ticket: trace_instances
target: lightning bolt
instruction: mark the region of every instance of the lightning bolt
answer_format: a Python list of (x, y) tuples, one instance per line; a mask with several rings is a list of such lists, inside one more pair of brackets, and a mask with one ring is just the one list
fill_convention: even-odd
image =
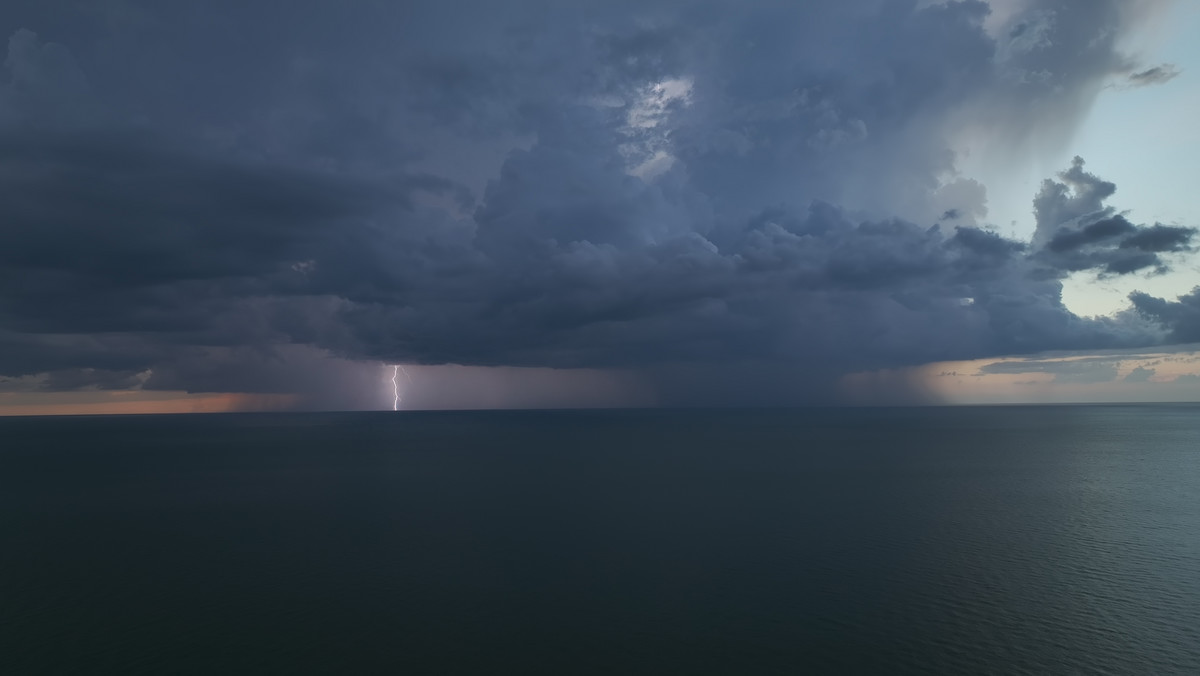
[(397, 411), (400, 398), (398, 388), (397, 378), (399, 371), (399, 365), (394, 365), (392, 380), (394, 392), (394, 396), (393, 411)]
[(393, 365), (393, 374), (391, 380), (393, 385), (394, 395), (393, 410), (397, 412), (400, 398), (397, 379), (398, 375), (402, 372), (410, 384), (412, 381), (411, 377), (403, 365), (396, 364), (398, 365)]

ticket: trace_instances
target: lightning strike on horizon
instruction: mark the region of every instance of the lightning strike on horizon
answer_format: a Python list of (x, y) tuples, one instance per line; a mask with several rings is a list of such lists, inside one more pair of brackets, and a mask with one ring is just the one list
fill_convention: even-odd
[(412, 378), (406, 368), (403, 365), (397, 364), (393, 366), (393, 374), (391, 380), (393, 385), (394, 395), (393, 410), (398, 412), (398, 404), (401, 399), (399, 392), (397, 378), (399, 373), (403, 373), (410, 384), (412, 382)]
[(400, 399), (398, 389), (397, 376), (399, 372), (399, 365), (394, 365), (394, 369), (392, 379), (394, 394), (393, 411), (398, 411), (398, 404)]

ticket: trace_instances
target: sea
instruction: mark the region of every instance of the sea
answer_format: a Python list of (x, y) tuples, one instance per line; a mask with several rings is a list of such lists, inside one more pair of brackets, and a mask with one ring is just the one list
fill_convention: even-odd
[(1200, 405), (1088, 406), (1019, 407), (310, 413), (0, 418), (0, 674), (1200, 674)]

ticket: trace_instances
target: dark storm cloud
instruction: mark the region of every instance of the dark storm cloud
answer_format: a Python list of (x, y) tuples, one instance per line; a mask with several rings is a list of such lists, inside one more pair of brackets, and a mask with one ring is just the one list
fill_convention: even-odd
[(1181, 343), (1200, 342), (1200, 286), (1188, 294), (1181, 296), (1175, 301), (1170, 301), (1139, 292), (1132, 293), (1130, 297), (1137, 312), (1147, 318), (1159, 323), (1169, 331), (1172, 341)]
[(1135, 226), (1122, 216), (1117, 215), (1073, 228), (1059, 230), (1046, 246), (1046, 259), (1053, 259), (1054, 267), (1071, 271), (1097, 269), (1110, 274), (1125, 274), (1148, 268), (1163, 272), (1168, 268), (1158, 253), (1191, 251), (1190, 243), (1196, 233), (1196, 228), (1156, 225), (1145, 227)]
[(987, 2), (860, 1), (832, 3), (472, 3), (450, 7), (434, 3), (96, 3), (80, 14), (17, 2), (0, 96), (0, 283), (0, 374), (25, 376), (74, 368), (115, 383), (142, 373), (145, 388), (309, 391), (329, 375), (312, 354), (394, 362), (632, 368), (655, 382), (665, 401), (785, 401), (828, 397), (832, 382), (847, 371), (1053, 349), (1119, 348), (1155, 343), (1167, 322), (1144, 311), (1106, 319), (1081, 319), (1063, 307), (1060, 280), (1078, 269), (1114, 274), (1162, 268), (1190, 247), (1194, 229), (1132, 223), (1105, 203), (1116, 189), (1076, 164), (1038, 193), (1036, 236), (1027, 244), (975, 226), (986, 216), (986, 189), (957, 172), (948, 139), (967, 110), (1005, 136), (1073, 119), (1106, 78), (1130, 70), (1115, 41), (1136, 18), (1120, 3), (1058, 0), (1018, 13), (997, 33), (986, 30)]
[(1121, 241), (1120, 248), (1127, 249), (1136, 249), (1146, 252), (1171, 252), (1190, 251), (1189, 245), (1196, 232), (1196, 228), (1187, 227), (1167, 226), (1156, 224), (1149, 227), (1138, 230), (1129, 237)]
[[(1047, 249), (1053, 253), (1061, 253), (1078, 250), (1090, 244), (1096, 244), (1123, 235), (1128, 235), (1136, 232), (1136, 228), (1122, 216), (1116, 216), (1089, 224), (1073, 231), (1062, 231), (1056, 234), (1047, 245)], [(1126, 243), (1122, 242), (1121, 248), (1126, 248)]]
[(23, 131), (0, 134), (0, 217), (5, 223), (0, 244), (0, 263), (8, 270), (63, 271), (117, 286), (150, 286), (164, 282), (254, 275), (300, 253), (316, 231), (368, 209), (381, 199), (359, 186), (290, 169), (247, 165), (174, 152), (138, 135), (112, 135), (87, 132), (65, 135)]
[(1168, 263), (1160, 254), (1192, 251), (1190, 245), (1197, 232), (1196, 228), (1155, 224), (1151, 226), (1136, 226), (1104, 202), (1116, 192), (1116, 186), (1084, 170), (1084, 161), (1076, 156), (1070, 169), (1059, 174), (1059, 181), (1046, 180), (1034, 201), (1037, 224), (1033, 242), (1044, 245), (1038, 257), (1057, 273), (1061, 271), (1097, 270), (1108, 274), (1119, 275), (1149, 269), (1162, 273), (1168, 269)]

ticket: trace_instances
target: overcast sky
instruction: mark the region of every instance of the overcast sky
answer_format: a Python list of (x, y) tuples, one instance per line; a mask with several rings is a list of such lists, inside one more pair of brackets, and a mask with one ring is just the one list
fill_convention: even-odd
[[(0, 409), (9, 412), (279, 408), (390, 408), (402, 390), (401, 407), (612, 405), (733, 405), (994, 400), (998, 391), (963, 384), (951, 361), (1018, 401), (1056, 398), (1013, 383), (1060, 383), (1067, 398), (1180, 399), (1200, 395), (1183, 358), (1200, 338), (1194, 194), (1181, 194), (1196, 175), (1197, 56), (1181, 27), (1200, 25), (1194, 5), (1163, 0), (921, 0), (507, 2), (10, 0), (0, 8), (0, 33), (7, 41), (0, 81)], [(407, 365), (392, 393), (393, 364)]]

